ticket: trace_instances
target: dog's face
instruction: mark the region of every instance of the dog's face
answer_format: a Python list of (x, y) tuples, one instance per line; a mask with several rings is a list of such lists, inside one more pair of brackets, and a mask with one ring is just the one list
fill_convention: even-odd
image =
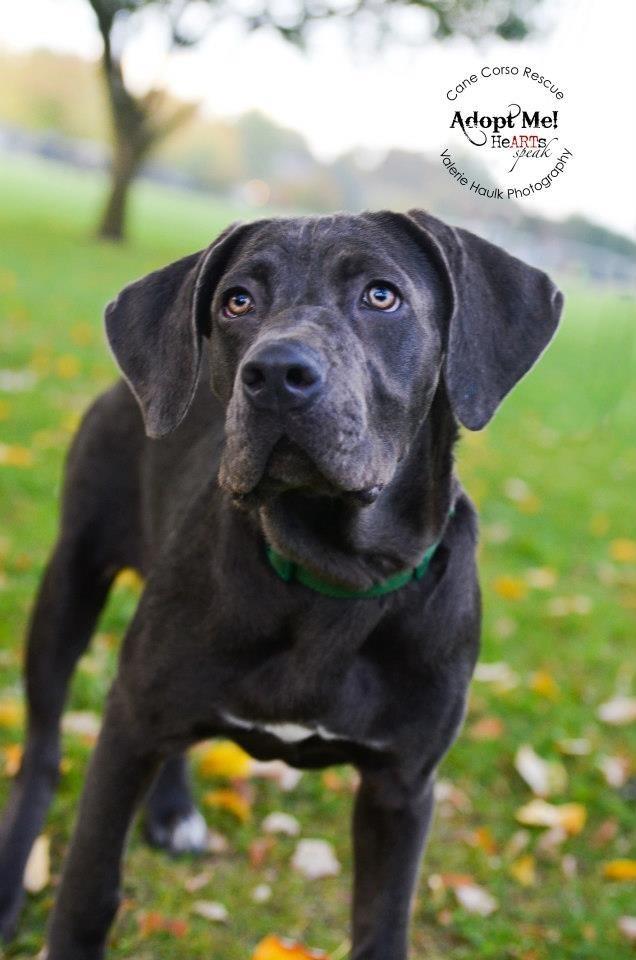
[(428, 266), (417, 246), (404, 230), (389, 229), (381, 217), (338, 216), (305, 220), (284, 220), (258, 224), (246, 230), (218, 281), (211, 305), (211, 368), (213, 389), (227, 406), (226, 443), (219, 480), (236, 496), (264, 496), (296, 486), (370, 503), (390, 479), (428, 409), (437, 384), (441, 362), (444, 290), (432, 264)]
[(205, 251), (192, 255), (127, 287), (107, 310), (107, 332), (116, 357), (139, 402), (151, 437), (165, 435), (185, 417), (197, 383), (202, 337), (209, 338), (212, 387), (226, 406), (226, 443), (219, 481), (236, 497), (266, 497), (286, 489), (299, 488), (371, 502), (392, 477), (430, 407), (440, 375), (457, 418), (472, 430), (488, 422), (500, 401), (534, 362), (555, 331), (563, 298), (546, 276), (469, 233), (451, 228), (418, 210), (408, 215), (385, 213), (271, 220), (231, 227)]

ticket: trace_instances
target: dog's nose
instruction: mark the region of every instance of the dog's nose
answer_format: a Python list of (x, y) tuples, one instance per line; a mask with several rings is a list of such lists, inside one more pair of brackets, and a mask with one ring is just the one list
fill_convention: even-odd
[(307, 349), (297, 344), (286, 341), (281, 341), (263, 346), (244, 363), (241, 372), (244, 393), (253, 404), (261, 409), (276, 410), (282, 412), (307, 406), (320, 392), (324, 382), (324, 374), (318, 361)]

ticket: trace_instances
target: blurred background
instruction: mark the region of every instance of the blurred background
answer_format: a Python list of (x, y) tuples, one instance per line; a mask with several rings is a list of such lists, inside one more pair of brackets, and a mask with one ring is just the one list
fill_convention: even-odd
[[(483, 433), (462, 435), (457, 468), (482, 515), (481, 566), (485, 606), (484, 647), (463, 735), (442, 766), (436, 819), (414, 911), (414, 957), (498, 960), (614, 960), (635, 955), (635, 812), (636, 444), (636, 190), (633, 177), (636, 8), (630, 0), (374, 0), (319, 2), (244, 0), (25, 0), (4, 6), (0, 34), (0, 804), (19, 767), (23, 723), (20, 665), (28, 612), (54, 535), (64, 453), (91, 399), (117, 375), (102, 334), (102, 307), (127, 281), (205, 245), (231, 220), (268, 215), (418, 206), (481, 234), (553, 274), (566, 293), (565, 321), (552, 347)], [(311, 946), (334, 960), (346, 958), (349, 871), (348, 817), (355, 777), (346, 769), (296, 777), (277, 767), (264, 769), (226, 743), (194, 750), (195, 788), (211, 828), (211, 851), (203, 860), (169, 860), (132, 836), (123, 907), (114, 930), (112, 957), (143, 959), (222, 956), (228, 960), (300, 960)], [(563, 109), (574, 160), (551, 189), (521, 203), (485, 201), (456, 186), (438, 160), (448, 132), (447, 89), (484, 64), (528, 63), (566, 89)], [(92, 647), (80, 664), (66, 716), (61, 787), (27, 880), (31, 892), (19, 934), (5, 956), (27, 958), (38, 952), (117, 650), (142, 585), (132, 570), (119, 578)], [(323, 841), (309, 864), (298, 848), (306, 838)], [(456, 161), (477, 178), (490, 175), (456, 150)], [(287, 820), (263, 822), (271, 811), (287, 813)]]

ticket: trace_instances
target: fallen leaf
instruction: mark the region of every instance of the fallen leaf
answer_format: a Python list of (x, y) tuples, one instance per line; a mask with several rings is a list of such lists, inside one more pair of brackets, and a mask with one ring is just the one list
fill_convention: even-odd
[(198, 915), (211, 922), (218, 923), (224, 923), (228, 921), (229, 915), (227, 908), (222, 903), (214, 901), (206, 901), (200, 900), (193, 903), (192, 907), (192, 911)]
[(491, 915), (498, 907), (498, 902), (488, 891), (476, 884), (462, 884), (454, 888), (455, 895), (459, 903), (467, 912), (477, 914), (484, 917)]
[(98, 715), (90, 711), (70, 711), (63, 716), (62, 723), (62, 728), (65, 733), (71, 733), (81, 737), (86, 741), (91, 743), (95, 742), (99, 734), (101, 726), (101, 721)]
[(438, 889), (455, 889), (458, 887), (468, 885), (474, 885), (474, 879), (471, 875), (460, 873), (448, 872), (441, 874), (432, 874), (429, 878), (429, 886), (434, 892)]
[(258, 884), (253, 890), (251, 894), (251, 898), (253, 902), (261, 904), (267, 902), (271, 899), (273, 891), (271, 887), (267, 884)]
[(504, 726), (502, 721), (499, 717), (491, 716), (481, 718), (471, 725), (468, 731), (469, 737), (474, 740), (479, 741), (495, 740), (500, 738), (504, 731)]
[(36, 374), (29, 370), (0, 370), (0, 390), (4, 392), (13, 393), (28, 391), (32, 389), (37, 382), (38, 378)]
[(31, 849), (24, 873), (23, 880), (23, 887), (28, 893), (38, 894), (50, 883), (50, 841), (48, 836), (41, 834), (35, 841)]
[(636, 563), (636, 540), (624, 538), (620, 538), (613, 540), (610, 544), (610, 555), (614, 561), (621, 563)]
[(514, 577), (510, 575), (502, 575), (494, 579), (492, 586), (495, 593), (505, 599), (515, 601), (523, 599), (527, 593), (527, 586), (524, 580), (518, 577)]
[(518, 626), (516, 620), (508, 616), (501, 616), (496, 619), (493, 625), (493, 631), (498, 638), (505, 640), (510, 638), (516, 633)]
[(626, 725), (636, 721), (636, 698), (619, 695), (610, 700), (600, 705), (597, 712), (598, 717), (604, 722), (611, 725)]
[(55, 373), (62, 379), (72, 379), (78, 376), (80, 369), (80, 363), (77, 357), (69, 354), (58, 357), (55, 363)]
[(636, 916), (621, 916), (618, 920), (618, 928), (621, 934), (631, 943), (636, 943)]
[(540, 670), (533, 673), (530, 683), (530, 688), (536, 693), (550, 700), (555, 701), (559, 699), (560, 693), (560, 688), (553, 676), (547, 670)]
[(261, 777), (275, 782), (283, 792), (288, 792), (294, 789), (302, 777), (302, 771), (292, 767), (280, 760), (264, 761), (252, 760), (251, 775), (255, 777)]
[(566, 803), (558, 805), (551, 804), (542, 799), (536, 798), (516, 811), (516, 819), (524, 825), (543, 827), (561, 827), (569, 834), (574, 835), (580, 833), (585, 824), (587, 816), (586, 808), (581, 803)]
[(629, 758), (622, 756), (603, 756), (598, 759), (597, 763), (608, 785), (616, 789), (622, 787), (626, 783), (630, 773), (631, 765)]
[(511, 690), (518, 686), (519, 682), (519, 677), (506, 662), (500, 661), (499, 662), (481, 663), (477, 663), (474, 673), (474, 679), (481, 682), (492, 683), (499, 689), (503, 691)]
[(530, 854), (525, 854), (510, 864), (508, 871), (513, 878), (522, 886), (526, 887), (533, 886), (536, 882), (536, 866), (534, 857)]
[(78, 346), (85, 346), (91, 343), (93, 339), (93, 329), (87, 322), (81, 322), (76, 324), (71, 328), (70, 333), (71, 338)]
[(568, 835), (562, 825), (556, 825), (546, 829), (539, 839), (536, 845), (536, 851), (538, 854), (545, 855), (552, 859), (554, 859), (563, 843), (567, 840)]
[(592, 608), (592, 603), (591, 598), (582, 594), (569, 596), (558, 596), (551, 599), (547, 606), (548, 613), (553, 616), (566, 616), (572, 614), (585, 615), (589, 614)]
[(602, 822), (592, 836), (591, 840), (592, 846), (599, 848), (605, 846), (613, 841), (617, 836), (619, 828), (618, 821), (613, 818), (608, 818)]
[(249, 801), (237, 791), (230, 789), (223, 789), (206, 792), (203, 797), (203, 801), (206, 806), (212, 807), (224, 810), (230, 813), (242, 822), (248, 822), (251, 816), (251, 811)]
[(529, 586), (535, 589), (550, 589), (557, 583), (557, 574), (554, 569), (547, 567), (534, 567), (526, 570), (525, 575), (525, 579)]
[(296, 942), (279, 938), (274, 935), (269, 935), (258, 944), (252, 956), (252, 960), (329, 960), (328, 955), (322, 951), (312, 950)]
[(0, 465), (24, 468), (32, 466), (33, 462), (33, 453), (28, 449), (21, 446), (12, 446), (0, 443)]
[(262, 828), (265, 833), (277, 833), (284, 834), (288, 836), (298, 836), (300, 833), (300, 825), (297, 819), (292, 815), (282, 812), (271, 812), (264, 820), (262, 824)]
[(159, 932), (165, 932), (176, 938), (183, 938), (188, 933), (188, 925), (186, 921), (179, 919), (174, 919), (167, 917), (156, 911), (149, 911), (138, 915), (137, 920), (141, 937), (147, 937)]
[(220, 855), (225, 854), (230, 850), (230, 845), (228, 839), (222, 834), (214, 830), (208, 830), (207, 844), (206, 848), (209, 853)]
[(201, 889), (209, 884), (214, 875), (212, 870), (204, 870), (186, 879), (184, 883), (184, 887), (187, 892), (192, 894), (197, 892)]
[(556, 741), (556, 746), (562, 754), (569, 756), (581, 756), (590, 755), (592, 748), (590, 741), (584, 738), (564, 738)]
[(491, 830), (488, 826), (480, 826), (475, 829), (471, 836), (471, 845), (483, 850), (487, 855), (494, 855), (497, 851), (497, 846)]
[(0, 728), (10, 729), (20, 726), (23, 718), (24, 709), (21, 701), (17, 700), (7, 700), (0, 701)]
[(504, 484), (504, 491), (506, 496), (513, 501), (518, 502), (527, 498), (531, 493), (529, 486), (523, 479), (517, 478), (508, 478)]
[(339, 874), (341, 868), (332, 845), (326, 841), (318, 839), (303, 839), (298, 843), (291, 862), (294, 869), (307, 878), (312, 880)]
[(440, 804), (448, 804), (456, 810), (463, 812), (469, 812), (471, 808), (471, 801), (467, 794), (448, 780), (440, 779), (435, 782), (434, 791), (435, 801)]
[(21, 744), (9, 744), (3, 748), (2, 752), (4, 757), (4, 771), (7, 777), (15, 777), (20, 768), (23, 752), (23, 748)]
[(267, 837), (258, 837), (251, 842), (248, 849), (248, 855), (251, 866), (258, 869), (263, 866), (269, 855), (276, 845), (275, 837), (269, 836)]
[(547, 797), (556, 793), (562, 793), (566, 786), (567, 778), (565, 768), (557, 761), (546, 761), (538, 755), (530, 745), (523, 745), (517, 750), (514, 763), (515, 768), (534, 793), (540, 797)]
[(636, 881), (636, 860), (628, 859), (618, 859), (605, 863), (603, 867), (603, 875), (605, 879), (622, 882)]
[(231, 741), (220, 741), (207, 747), (201, 752), (199, 760), (199, 770), (202, 776), (207, 777), (218, 776), (233, 779), (245, 778), (249, 775), (252, 762), (250, 755), (239, 746)]

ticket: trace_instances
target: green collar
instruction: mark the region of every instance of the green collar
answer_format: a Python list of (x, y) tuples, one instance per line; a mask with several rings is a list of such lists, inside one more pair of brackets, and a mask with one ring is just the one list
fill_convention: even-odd
[[(365, 590), (351, 590), (335, 585), (316, 576), (306, 568), (285, 558), (270, 546), (266, 547), (267, 557), (271, 566), (281, 579), (286, 582), (296, 581), (318, 593), (332, 598), (347, 599), (358, 599), (379, 597), (397, 590), (414, 580), (419, 581), (424, 577), (441, 542), (442, 537), (428, 548), (419, 564), (414, 568), (398, 572), (384, 581)], [(449, 517), (453, 515), (455, 509), (450, 509)]]

